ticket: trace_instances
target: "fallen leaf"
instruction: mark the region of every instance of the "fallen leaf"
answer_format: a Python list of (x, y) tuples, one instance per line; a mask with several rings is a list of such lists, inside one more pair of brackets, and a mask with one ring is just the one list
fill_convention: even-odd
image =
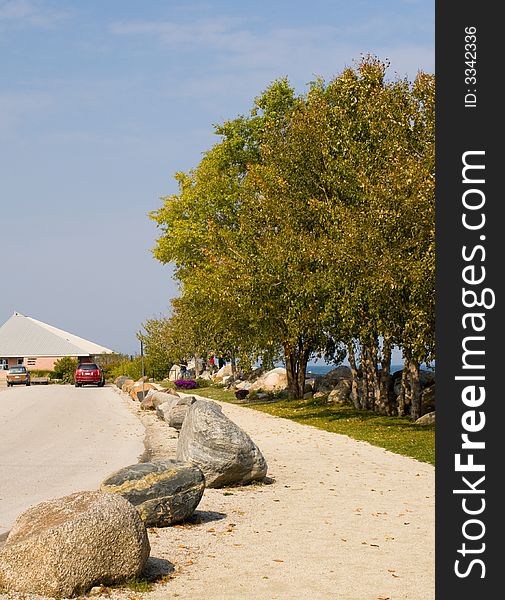
[(273, 562), (282, 563), (284, 562), (284, 560), (278, 559), (273, 559)]

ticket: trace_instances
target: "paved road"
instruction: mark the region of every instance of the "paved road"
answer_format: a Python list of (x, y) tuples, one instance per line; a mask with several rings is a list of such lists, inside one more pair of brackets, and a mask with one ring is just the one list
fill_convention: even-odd
[(28, 507), (42, 501), (81, 490), (96, 489), (103, 478), (118, 468), (137, 462), (144, 450), (144, 428), (136, 416), (129, 411), (124, 399), (111, 388), (86, 387), (77, 389), (68, 385), (31, 386), (0, 389), (0, 536), (9, 530), (17, 516)]

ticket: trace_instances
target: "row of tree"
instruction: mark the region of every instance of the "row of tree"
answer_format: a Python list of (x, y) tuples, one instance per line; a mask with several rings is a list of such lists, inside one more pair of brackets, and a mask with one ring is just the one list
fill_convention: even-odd
[[(281, 355), (287, 368), (289, 398), (302, 398), (307, 362), (314, 355), (341, 361), (346, 352), (354, 375), (352, 396), (355, 406), (385, 413), (403, 413), (406, 400), (412, 405), (412, 417), (421, 415), (419, 365), (434, 358), (434, 76), (420, 72), (414, 81), (386, 78), (388, 66), (374, 57), (367, 57), (326, 84), (323, 80), (312, 81), (306, 93), (298, 96), (285, 78), (274, 82), (254, 103), (250, 113), (214, 127), (219, 139), (190, 173), (177, 173), (178, 193), (163, 199), (163, 206), (151, 214), (161, 232), (153, 252), (156, 260), (173, 264), (181, 295), (172, 301), (172, 316), (146, 322), (146, 352), (164, 353), (167, 362), (213, 349), (242, 364), (259, 359), (271, 364)], [(405, 361), (403, 390), (398, 407), (392, 399), (390, 365), (393, 345), (401, 347)]]

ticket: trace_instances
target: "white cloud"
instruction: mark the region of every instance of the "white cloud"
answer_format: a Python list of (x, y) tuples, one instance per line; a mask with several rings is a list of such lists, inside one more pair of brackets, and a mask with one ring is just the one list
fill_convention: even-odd
[(68, 13), (64, 11), (56, 11), (44, 6), (41, 2), (34, 0), (0, 0), (0, 26), (5, 28), (7, 25), (16, 26), (25, 26), (45, 28), (54, 26), (59, 22), (67, 17)]
[(174, 22), (148, 21), (122, 21), (111, 24), (110, 29), (112, 33), (119, 35), (136, 35), (141, 34), (159, 37), (163, 42), (173, 45), (185, 44), (192, 45), (204, 45), (219, 46), (228, 41), (235, 33), (235, 28), (244, 20), (226, 17), (206, 19), (186, 24), (182, 24)]
[[(305, 80), (315, 75), (334, 76), (344, 67), (365, 53), (376, 53), (381, 59), (391, 58), (392, 70), (414, 77), (418, 69), (433, 70), (434, 60), (434, 47), (410, 42), (415, 32), (423, 30), (424, 37), (429, 24), (406, 23), (401, 19), (372, 18), (355, 26), (344, 25), (340, 26), (328, 25), (263, 29), (252, 27), (242, 19), (220, 17), (185, 23), (142, 21), (126, 21), (113, 23), (109, 30), (116, 35), (141, 35), (154, 37), (170, 48), (176, 47), (179, 56), (198, 50), (213, 53), (212, 73), (219, 75), (224, 70), (235, 69), (239, 76), (244, 69), (250, 78), (251, 70), (273, 73), (275, 78), (286, 74), (291, 78), (297, 76), (293, 72), (305, 74)], [(410, 30), (405, 35), (407, 24)]]

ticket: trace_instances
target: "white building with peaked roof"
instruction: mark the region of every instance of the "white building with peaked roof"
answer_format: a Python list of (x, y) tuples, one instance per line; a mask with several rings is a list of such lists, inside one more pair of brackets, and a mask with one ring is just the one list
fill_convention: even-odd
[(9, 367), (17, 365), (24, 365), (30, 370), (52, 370), (56, 361), (61, 358), (67, 356), (77, 358), (81, 361), (92, 360), (101, 355), (115, 353), (110, 349), (17, 312), (15, 312), (0, 328), (0, 379)]

